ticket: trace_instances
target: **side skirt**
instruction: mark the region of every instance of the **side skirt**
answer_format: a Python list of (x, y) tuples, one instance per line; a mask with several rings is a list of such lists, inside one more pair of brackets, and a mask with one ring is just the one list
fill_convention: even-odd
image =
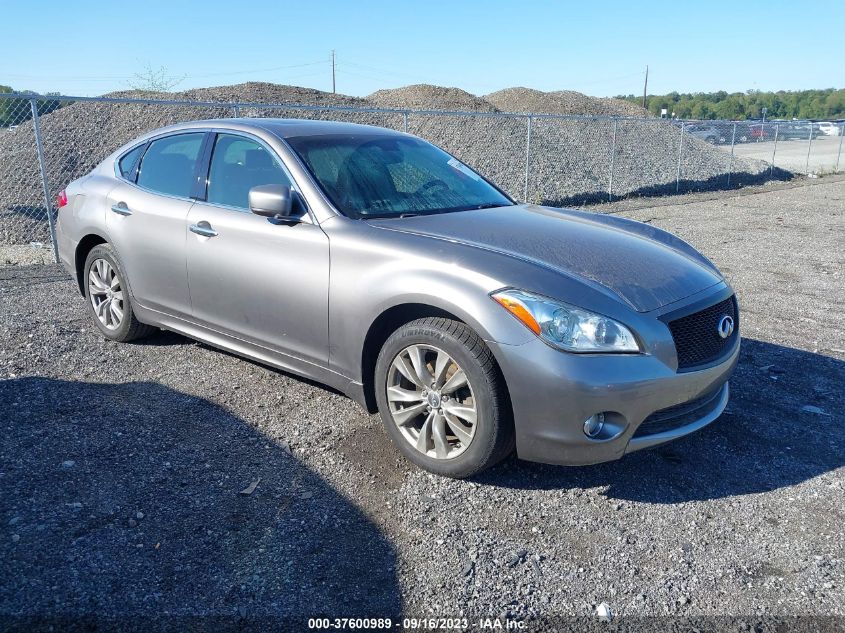
[(342, 393), (366, 408), (366, 401), (362, 384), (328, 368), (216, 331), (188, 320), (143, 307), (136, 302), (134, 308), (139, 321), (178, 333), (250, 360), (324, 384)]

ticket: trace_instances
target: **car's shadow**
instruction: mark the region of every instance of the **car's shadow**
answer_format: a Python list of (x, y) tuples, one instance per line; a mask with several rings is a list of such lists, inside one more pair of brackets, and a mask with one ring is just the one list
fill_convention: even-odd
[(80, 622), (93, 628), (162, 623), (178, 616), (203, 615), (206, 621), (183, 620), (185, 627), (229, 628), (253, 621), (274, 629), (307, 630), (307, 617), (322, 615), (399, 617), (402, 609), (393, 545), (363, 513), (287, 450), (217, 405), (154, 383), (101, 384), (38, 378), (20, 378), (0, 382), (2, 413), (0, 449), (0, 621), (15, 628), (78, 628)]
[[(605, 487), (604, 495), (611, 498), (661, 504), (711, 499), (763, 492), (796, 484), (845, 466), (845, 362), (829, 357), (754, 340), (742, 341), (741, 360), (731, 383), (731, 399), (726, 414), (704, 430), (658, 448), (631, 454), (616, 462), (575, 468), (534, 464), (512, 459), (475, 479), (478, 483), (522, 489), (588, 488)], [(804, 407), (814, 407), (823, 412), (812, 412)]]

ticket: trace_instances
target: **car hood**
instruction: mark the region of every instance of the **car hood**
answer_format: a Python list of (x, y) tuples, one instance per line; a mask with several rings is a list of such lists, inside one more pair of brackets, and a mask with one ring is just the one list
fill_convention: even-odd
[(722, 281), (718, 272), (708, 261), (679, 239), (651, 226), (610, 216), (528, 205), (519, 205), (500, 208), (401, 218), (369, 220), (371, 225), (385, 229), (461, 243), (537, 264), (564, 274), (598, 283), (610, 290), (639, 312), (647, 312), (687, 297)]

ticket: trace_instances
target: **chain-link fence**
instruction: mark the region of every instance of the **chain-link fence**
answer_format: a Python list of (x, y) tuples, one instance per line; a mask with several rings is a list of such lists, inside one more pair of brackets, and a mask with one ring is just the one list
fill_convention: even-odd
[(489, 112), (458, 112), (250, 103), (230, 103), (0, 94), (0, 244), (52, 244), (53, 197), (72, 180), (84, 175), (117, 147), (152, 129), (182, 121), (230, 117), (266, 117), (328, 119), (370, 124), (408, 132), (436, 143), (492, 180), (518, 200), (559, 206), (602, 202), (630, 196), (660, 195), (736, 187), (789, 177), (795, 173), (830, 173), (845, 168), (841, 160), (844, 126), (797, 121), (767, 122), (677, 121), (647, 118), (512, 114)]

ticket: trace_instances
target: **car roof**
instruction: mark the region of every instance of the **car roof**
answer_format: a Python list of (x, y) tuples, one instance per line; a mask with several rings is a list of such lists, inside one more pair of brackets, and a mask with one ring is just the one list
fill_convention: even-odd
[(181, 123), (158, 131), (183, 130), (214, 127), (238, 130), (261, 129), (283, 139), (305, 136), (313, 136), (339, 134), (400, 135), (404, 133), (381, 127), (346, 122), (326, 120), (296, 119), (266, 118), (225, 118), (193, 121)]

